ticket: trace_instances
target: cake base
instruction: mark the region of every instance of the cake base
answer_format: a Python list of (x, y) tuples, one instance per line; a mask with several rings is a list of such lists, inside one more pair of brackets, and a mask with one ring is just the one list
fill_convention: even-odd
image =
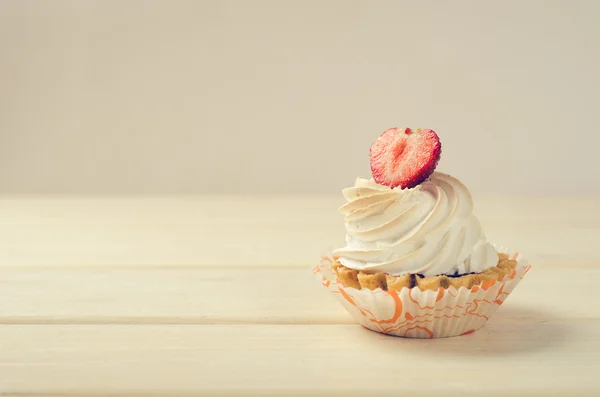
[(465, 287), (469, 289), (477, 285), (484, 283), (492, 283), (498, 281), (502, 281), (506, 276), (510, 276), (515, 270), (517, 264), (517, 260), (510, 260), (507, 254), (499, 253), (498, 265), (490, 267), (479, 273), (472, 273), (456, 276), (448, 276), (444, 275), (432, 276), (425, 276), (417, 274), (407, 274), (400, 276), (395, 276), (384, 273), (367, 273), (346, 267), (339, 262), (335, 256), (332, 266), (339, 279), (345, 287), (374, 290), (379, 288), (385, 291), (390, 290), (400, 291), (404, 287), (410, 288), (417, 287), (423, 291), (428, 290), (437, 290), (440, 288), (448, 288), (452, 286), (456, 288)]

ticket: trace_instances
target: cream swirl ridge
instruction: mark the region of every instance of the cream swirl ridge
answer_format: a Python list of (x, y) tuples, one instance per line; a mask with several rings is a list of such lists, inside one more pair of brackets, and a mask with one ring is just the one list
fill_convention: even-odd
[(479, 221), (473, 213), (473, 202), (469, 191), (460, 181), (446, 174), (434, 172), (429, 180), (411, 189), (391, 189), (368, 179), (358, 178), (354, 187), (342, 190), (347, 203), (338, 210), (345, 215), (346, 235), (346, 247), (333, 251), (344, 266), (370, 273), (383, 272), (393, 275), (416, 273), (428, 276), (442, 274), (479, 272), (498, 263), (497, 251), (487, 242)]

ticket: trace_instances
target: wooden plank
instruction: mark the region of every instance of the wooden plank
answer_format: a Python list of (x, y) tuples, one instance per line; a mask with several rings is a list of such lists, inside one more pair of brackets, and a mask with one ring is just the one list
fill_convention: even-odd
[[(319, 256), (329, 254), (333, 248), (343, 245), (344, 231), (342, 217), (335, 212), (342, 202), (341, 195), (318, 197), (240, 197), (228, 196), (150, 197), (42, 197), (0, 196), (0, 266), (161, 266), (166, 265), (189, 266), (270, 267), (286, 266), (309, 267)], [(596, 247), (600, 229), (600, 216), (597, 207), (600, 198), (482, 198), (476, 199), (476, 210), (491, 241), (520, 250), (539, 266), (596, 267), (600, 262), (600, 251)]]
[(0, 266), (42, 265), (49, 266), (111, 265), (144, 266), (170, 265), (187, 266), (208, 265), (231, 266), (248, 265), (255, 266), (308, 265), (321, 255), (328, 253), (344, 241), (344, 229), (342, 219), (335, 211), (339, 200), (325, 201), (321, 198), (292, 199), (284, 197), (251, 198), (202, 196), (177, 198), (164, 197), (102, 198), (3, 198), (0, 202), (0, 241), (4, 242), (0, 254)]
[(310, 269), (195, 269), (178, 268), (174, 269), (107, 269), (50, 269), (34, 270), (6, 269), (0, 273), (0, 323), (176, 323), (180, 324), (247, 323), (331, 324), (338, 323), (351, 323), (349, 316), (329, 292), (320, 285)]
[(0, 326), (0, 395), (48, 394), (61, 395), (200, 395), (209, 391), (216, 394), (284, 395), (291, 394), (331, 395), (334, 391), (353, 395), (398, 395), (398, 391), (415, 396), (454, 395), (477, 395), (496, 396), (509, 394), (554, 396), (595, 395), (600, 390), (599, 365), (600, 344), (597, 336), (600, 332), (600, 321), (545, 321), (540, 319), (535, 309), (510, 314), (517, 320), (497, 319), (473, 335), (439, 340), (408, 340), (380, 335), (357, 326), (343, 325), (338, 326), (300, 325), (212, 326), (206, 325), (170, 326), (127, 325), (95, 326), (60, 325), (54, 326)]
[[(28, 269), (8, 268), (0, 271), (0, 323), (9, 324), (127, 323), (150, 324), (351, 324), (352, 320), (333, 295), (320, 285), (309, 269), (204, 269), (200, 268), (126, 269), (81, 269)], [(600, 306), (592, 303), (600, 301), (600, 291), (597, 287), (597, 281), (600, 277), (600, 269), (573, 269), (569, 270), (533, 267), (499, 312), (507, 307), (517, 309), (535, 308), (548, 315), (548, 319), (600, 319)]]

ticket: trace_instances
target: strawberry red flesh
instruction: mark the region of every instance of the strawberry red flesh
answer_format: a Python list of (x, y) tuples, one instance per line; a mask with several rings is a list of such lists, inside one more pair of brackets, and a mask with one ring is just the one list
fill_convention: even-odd
[(398, 128), (392, 128), (385, 131), (374, 143), (371, 148), (370, 154), (371, 168), (374, 179), (377, 183), (391, 187), (410, 188), (414, 187), (426, 180), (435, 169), (440, 158), (441, 152), (441, 144), (437, 135), (432, 129), (420, 129), (412, 130), (408, 128), (403, 130)]

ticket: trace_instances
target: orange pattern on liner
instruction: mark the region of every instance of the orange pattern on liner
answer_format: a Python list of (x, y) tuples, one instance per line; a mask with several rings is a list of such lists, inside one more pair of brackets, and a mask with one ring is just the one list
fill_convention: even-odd
[(436, 302), (437, 302), (443, 298), (445, 291), (445, 289), (441, 287), (440, 287), (438, 291), (438, 294), (436, 298)]
[(412, 330), (417, 329), (425, 331), (429, 336), (429, 338), (433, 338), (433, 332), (425, 327), (416, 326), (414, 327), (408, 328), (404, 333), (405, 338), (409, 332)]
[[(446, 289), (440, 288), (436, 291), (421, 291), (417, 286), (411, 289), (405, 288), (399, 291), (393, 290), (384, 291), (380, 289), (372, 291), (367, 289), (358, 290), (343, 286), (332, 268), (332, 258), (323, 257), (320, 264), (313, 269), (313, 273), (320, 277), (323, 285), (327, 287), (339, 297), (349, 311), (361, 325), (371, 330), (381, 333), (414, 338), (432, 338), (470, 334), (480, 328), (503, 302), (517, 284), (531, 268), (531, 266), (518, 263), (516, 270), (502, 281), (485, 281), (469, 290), (463, 287), (457, 290), (453, 287)], [(515, 259), (520, 255), (515, 254), (511, 257)]]

